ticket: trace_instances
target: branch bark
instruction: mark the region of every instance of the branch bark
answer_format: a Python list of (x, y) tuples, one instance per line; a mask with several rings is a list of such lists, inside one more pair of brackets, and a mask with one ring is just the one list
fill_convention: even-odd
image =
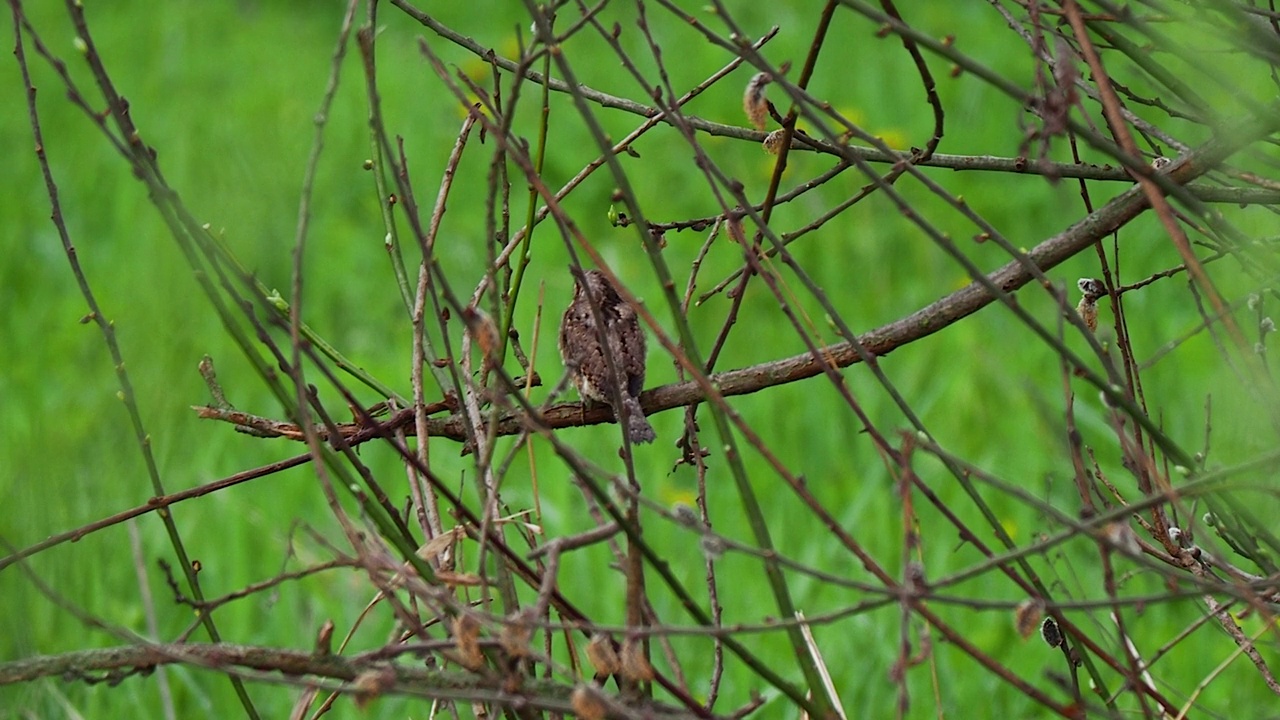
[[(517, 688), (500, 675), (479, 675), (460, 671), (430, 670), (391, 662), (378, 651), (349, 657), (259, 646), (175, 643), (125, 646), (72, 652), (51, 656), (37, 656), (0, 664), (0, 686), (51, 677), (113, 682), (133, 674), (147, 674), (159, 665), (186, 664), (230, 672), (255, 671), (284, 674), (284, 681), (309, 686), (328, 680), (330, 688), (350, 693), (367, 701), (378, 695), (407, 695), (461, 701), (476, 700), (571, 714), (573, 685), (524, 676)], [(630, 708), (619, 702), (608, 702), (608, 718), (632, 718), (641, 717), (677, 720), (698, 716), (658, 703), (629, 699)], [(378, 682), (360, 682), (376, 673)], [(601, 688), (594, 689), (597, 697), (608, 697)], [(366, 689), (376, 685), (376, 693)]]
[[(909, 315), (861, 335), (857, 341), (874, 356), (884, 356), (898, 348), (932, 334), (982, 309), (995, 299), (975, 281)], [(1151, 206), (1140, 188), (1136, 185), (1059, 234), (1043, 241), (1027, 253), (1028, 260), (1045, 272), (1126, 225)], [(1181, 186), (1212, 170), (1238, 150), (1280, 129), (1280, 110), (1265, 118), (1251, 118), (1224, 129), (1217, 136), (1181, 160), (1163, 179)], [(710, 378), (723, 396), (743, 395), (812, 377), (823, 372), (813, 353), (803, 354), (715, 374)], [(497, 421), (497, 435), (515, 435), (528, 428), (552, 429), (612, 422), (614, 413), (607, 407), (585, 407), (579, 403), (563, 403), (548, 408), (536, 419), (521, 413), (507, 414)], [(696, 381), (686, 381), (650, 389), (639, 397), (646, 415), (705, 401), (706, 395)], [(375, 426), (349, 424), (339, 427), (349, 443), (363, 442), (412, 425), (413, 412), (410, 408)], [(993, 284), (1009, 293), (1021, 288), (1034, 279), (1028, 267), (1014, 259), (987, 276)], [(467, 436), (462, 417), (457, 413), (427, 421), (429, 435), (466, 443)], [(842, 368), (860, 361), (857, 353), (849, 343), (837, 343), (820, 350), (825, 361)], [(202, 417), (246, 424), (244, 414), (207, 407), (197, 409)], [(278, 436), (293, 437), (286, 431)]]

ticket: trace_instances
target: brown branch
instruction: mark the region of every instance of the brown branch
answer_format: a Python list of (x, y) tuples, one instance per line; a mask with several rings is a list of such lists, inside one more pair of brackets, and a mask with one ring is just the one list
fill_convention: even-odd
[[(982, 309), (995, 299), (981, 284), (974, 282), (907, 316), (857, 337), (858, 343), (873, 356), (883, 356), (896, 349), (934, 333)], [(1134, 187), (1056, 236), (1046, 239), (1027, 253), (1026, 258), (1041, 271), (1047, 271), (1127, 224), (1150, 207), (1140, 188)], [(803, 354), (712, 375), (710, 379), (722, 396), (740, 395), (813, 377), (824, 371), (814, 353)], [(1275, 130), (1277, 119), (1250, 120), (1228, 129), (1182, 161), (1168, 177), (1182, 184), (1211, 170), (1234, 151)], [(534, 422), (523, 414), (509, 414), (498, 420), (496, 435), (514, 435), (531, 426), (546, 430), (604, 423), (614, 419), (608, 407), (584, 407), (578, 403), (565, 403), (546, 408)], [(704, 401), (707, 394), (697, 381), (684, 381), (652, 389), (642, 394), (640, 400), (647, 415)], [(339, 426), (348, 442), (360, 443), (404, 427), (412, 418), (412, 410), (404, 410), (385, 423), (373, 426), (349, 424)], [(1010, 293), (1028, 284), (1034, 277), (1021, 260), (1014, 260), (987, 275), (992, 284)], [(427, 424), (429, 434), (465, 443), (468, 437), (461, 416), (456, 413), (448, 417), (431, 419)], [(846, 342), (823, 348), (820, 356), (835, 367), (846, 367), (860, 361), (855, 347)], [(226, 411), (215, 408), (199, 408), (202, 417), (222, 418)], [(232, 422), (258, 427), (242, 418)]]
[(310, 454), (303, 454), (248, 470), (202, 485), (166, 495), (152, 497), (145, 503), (65, 532), (50, 536), (39, 542), (0, 558), (0, 571), (19, 561), (62, 543), (78, 541), (88, 535), (106, 528), (186, 500), (204, 496), (223, 489), (307, 463), (311, 460)]
[[(160, 665), (183, 664), (243, 672), (283, 673), (284, 678), (264, 676), (259, 679), (316, 686), (318, 679), (332, 681), (326, 687), (351, 694), (364, 703), (379, 695), (398, 695), (466, 701), (470, 699), (568, 714), (573, 710), (570, 699), (575, 687), (565, 683), (526, 677), (518, 688), (511, 687), (503, 675), (483, 676), (464, 672), (427, 669), (390, 663), (381, 658), (379, 652), (347, 657), (281, 648), (227, 644), (175, 644), (125, 646), (72, 652), (51, 656), (36, 656), (0, 664), (0, 686), (52, 677), (79, 679), (90, 682), (109, 681), (135, 674), (147, 674)], [(628, 706), (609, 697), (607, 718), (692, 718), (697, 716), (659, 703), (627, 699)], [(608, 697), (601, 688), (595, 689), (601, 697)], [(376, 675), (377, 683), (368, 682)]]

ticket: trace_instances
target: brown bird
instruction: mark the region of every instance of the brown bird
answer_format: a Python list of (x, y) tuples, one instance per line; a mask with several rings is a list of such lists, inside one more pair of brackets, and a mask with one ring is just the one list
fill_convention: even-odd
[[(645, 382), (646, 342), (634, 308), (624, 301), (607, 277), (598, 270), (579, 271), (571, 268), (576, 280), (574, 296), (561, 321), (559, 343), (561, 357), (584, 400), (608, 404), (625, 425), (632, 443), (651, 443), (656, 437), (653, 428), (645, 417), (638, 398)], [(609, 349), (609, 360), (604, 356), (605, 343)], [(620, 399), (623, 407), (615, 407), (615, 398)], [(597, 326), (597, 316), (603, 326)]]

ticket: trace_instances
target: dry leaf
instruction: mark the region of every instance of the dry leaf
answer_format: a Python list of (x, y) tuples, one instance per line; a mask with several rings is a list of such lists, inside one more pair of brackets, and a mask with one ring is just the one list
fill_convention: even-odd
[(466, 668), (474, 671), (484, 666), (484, 657), (479, 646), (479, 639), (480, 623), (473, 617), (466, 614), (460, 614), (453, 619), (453, 635), (460, 662)]

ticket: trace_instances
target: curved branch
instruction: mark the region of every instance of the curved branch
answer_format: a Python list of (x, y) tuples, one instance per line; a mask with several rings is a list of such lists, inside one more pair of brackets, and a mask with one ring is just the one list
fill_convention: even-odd
[[(859, 336), (858, 343), (874, 356), (884, 356), (896, 349), (934, 333), (974, 313), (991, 303), (994, 298), (976, 281), (904, 317)], [(1137, 217), (1149, 204), (1136, 186), (1058, 235), (1043, 241), (1026, 255), (1042, 271), (1054, 267)], [(711, 380), (723, 396), (742, 395), (816, 376), (823, 368), (811, 352), (802, 354), (711, 375)], [(580, 403), (562, 403), (546, 408), (536, 420), (523, 413), (508, 414), (497, 422), (497, 435), (514, 435), (534, 426), (545, 430), (612, 422), (614, 413), (606, 406), (584, 406)], [(685, 381), (650, 389), (639, 397), (646, 415), (705, 401), (707, 396), (696, 381)], [(196, 408), (201, 417), (252, 427), (259, 434), (298, 439), (300, 435), (293, 426), (254, 418), (244, 413), (209, 407)], [(400, 429), (412, 432), (413, 409), (405, 409), (379, 425), (346, 424), (339, 426), (348, 442), (361, 443)], [(1009, 293), (1031, 282), (1032, 274), (1016, 259), (987, 275), (992, 283)], [(428, 420), (428, 434), (465, 443), (468, 437), (460, 415), (455, 414)], [(849, 343), (838, 343), (821, 349), (824, 360), (836, 367), (846, 367), (860, 361), (857, 352)]]
[[(859, 336), (858, 344), (873, 356), (883, 356), (898, 348), (932, 334), (980, 310), (995, 298), (977, 281), (909, 315)], [(1137, 185), (1059, 234), (1043, 241), (1025, 256), (1040, 272), (1049, 270), (1128, 223), (1149, 208), (1149, 201)], [(713, 375), (709, 378), (722, 396), (740, 395), (813, 377), (824, 370), (814, 353), (805, 353)], [(1217, 167), (1223, 160), (1254, 141), (1275, 132), (1280, 122), (1274, 115), (1267, 118), (1247, 120), (1227, 129), (1184, 159), (1161, 180), (1181, 185)], [(565, 403), (546, 408), (536, 419), (524, 413), (510, 413), (497, 421), (496, 435), (516, 435), (528, 429), (546, 430), (611, 422), (614, 414), (608, 407), (585, 407), (579, 403)], [(685, 381), (647, 390), (639, 397), (646, 415), (706, 401), (706, 393), (696, 381)], [(385, 436), (412, 424), (413, 412), (410, 408), (377, 425), (348, 424), (339, 426), (347, 442), (354, 444)], [(987, 275), (991, 283), (1008, 293), (1027, 285), (1034, 278), (1024, 261), (1015, 259)], [(428, 434), (465, 443), (468, 438), (461, 415), (456, 413), (428, 420)], [(820, 349), (823, 361), (841, 369), (860, 361), (857, 351), (848, 343), (839, 343)], [(247, 414), (208, 407), (197, 409), (201, 417), (228, 421), (262, 430), (262, 426), (247, 422)], [(277, 425), (266, 435), (293, 437), (286, 426)]]

